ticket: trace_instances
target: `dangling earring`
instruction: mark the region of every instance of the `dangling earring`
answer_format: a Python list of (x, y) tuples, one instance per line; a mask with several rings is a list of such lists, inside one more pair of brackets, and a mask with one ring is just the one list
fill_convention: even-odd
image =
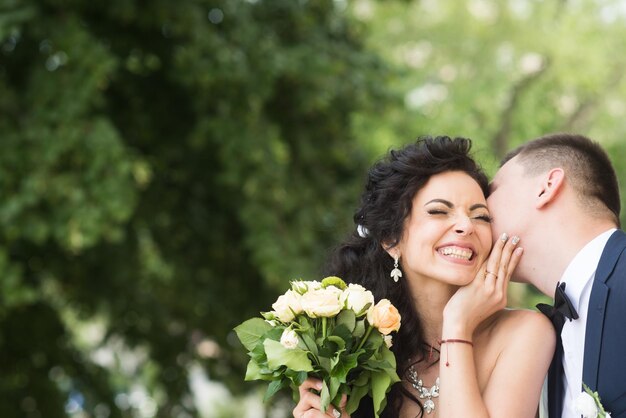
[(401, 271), (398, 266), (399, 256), (395, 255), (397, 256), (392, 257), (394, 258), (394, 269), (392, 270), (390, 275), (396, 283), (400, 280), (398, 279), (403, 276)]

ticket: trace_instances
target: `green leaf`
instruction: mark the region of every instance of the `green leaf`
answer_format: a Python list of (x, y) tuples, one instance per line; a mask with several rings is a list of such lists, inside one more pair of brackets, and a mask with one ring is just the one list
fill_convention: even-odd
[(280, 380), (275, 380), (271, 382), (268, 386), (268, 388), (264, 396), (264, 402), (266, 402), (270, 399), (278, 392), (282, 389), (288, 386), (289, 381), (287, 379), (284, 379)]
[(323, 384), (322, 389), (320, 394), (321, 402), (320, 412), (324, 413), (327, 409), (331, 401), (329, 389), (326, 380), (323, 380), (322, 383)]
[(312, 328), (312, 325), (310, 320), (304, 315), (300, 315), (296, 318), (298, 318), (298, 322), (301, 328), (301, 331), (305, 332)]
[(300, 334), (301, 340), (301, 341), (314, 356), (318, 356), (318, 349), (313, 338), (308, 334), (310, 333), (305, 333), (301, 335)]
[(371, 377), (371, 372), (367, 371), (363, 371), (358, 374), (358, 376), (353, 380), (352, 385), (355, 386), (367, 386), (369, 381)]
[(351, 330), (349, 330), (347, 326), (343, 324), (340, 324), (335, 327), (332, 332), (332, 335), (340, 337), (345, 343), (344, 345), (348, 346), (352, 346), (353, 339)]
[(359, 338), (363, 337), (365, 333), (365, 323), (362, 319), (361, 321), (357, 321), (354, 329), (352, 333), (353, 337)]
[(307, 378), (308, 377), (308, 373), (304, 371), (298, 371), (298, 372), (288, 369), (287, 369), (284, 374), (291, 380), (296, 388), (302, 384)]
[(331, 359), (327, 357), (321, 356), (319, 358), (318, 356), (319, 363), (321, 367), (326, 373), (326, 374), (330, 374), (332, 369)]
[(335, 406), (337, 408), (336, 409), (340, 410), (341, 401), (344, 394), (348, 395), (350, 391), (348, 385), (340, 383), (335, 395), (331, 400), (331, 404)]
[(346, 344), (345, 340), (344, 339), (340, 337), (335, 335), (332, 335), (327, 337), (327, 341), (331, 342), (337, 345), (337, 349), (340, 350), (345, 350)]
[(306, 351), (296, 348), (292, 349), (288, 349), (284, 347), (278, 342), (267, 338), (263, 343), (264, 345), (269, 367), (273, 368), (277, 368), (281, 366), (285, 366), (295, 371), (314, 371), (309, 358)]
[(353, 414), (357, 409), (359, 405), (361, 400), (368, 392), (369, 388), (366, 384), (362, 386), (353, 386), (347, 400), (347, 403), (345, 408), (348, 415)]
[(391, 380), (390, 376), (385, 372), (381, 372), (376, 371), (372, 372), (371, 387), (373, 404), (376, 417), (378, 417), (384, 407), (383, 402), (385, 400), (385, 396), (391, 384)]
[(362, 366), (365, 368), (371, 370), (388, 370), (392, 369), (392, 367), (390, 363), (385, 360), (370, 359)]
[(368, 349), (377, 350), (378, 350), (384, 342), (383, 338), (381, 334), (375, 330), (373, 331), (375, 332), (371, 332), (364, 346), (368, 348)]
[(354, 353), (349, 355), (341, 356), (338, 363), (333, 369), (331, 373), (331, 376), (338, 379), (342, 383), (346, 383), (346, 379), (349, 372), (357, 366), (357, 362), (358, 354)]
[(351, 309), (347, 309), (340, 312), (337, 317), (337, 326), (344, 325), (349, 331), (351, 334), (354, 330), (356, 325), (356, 315)]
[(258, 380), (263, 378), (263, 375), (261, 375), (259, 366), (257, 364), (254, 360), (250, 360), (247, 366), (245, 377), (244, 379), (245, 381)]
[(323, 288), (326, 288), (330, 286), (334, 286), (344, 291), (347, 287), (346, 283), (341, 279), (338, 277), (334, 276), (330, 276), (325, 278), (324, 278), (321, 283)]
[[(334, 400), (338, 392), (339, 388), (341, 384), (338, 378), (331, 377), (330, 379), (329, 396), (330, 400)], [(338, 407), (340, 405), (334, 405)]]
[(234, 330), (242, 344), (250, 351), (252, 351), (262, 336), (267, 332), (272, 329), (272, 326), (262, 319), (256, 317), (246, 321), (234, 328)]
[(261, 365), (265, 363), (266, 363), (267, 359), (263, 342), (259, 341), (256, 345), (253, 350), (248, 353), (252, 360), (254, 360), (257, 364)]
[(381, 352), (383, 360), (389, 363), (390, 367), (391, 370), (395, 373), (397, 366), (395, 355), (393, 353), (387, 346), (383, 345), (382, 348)]

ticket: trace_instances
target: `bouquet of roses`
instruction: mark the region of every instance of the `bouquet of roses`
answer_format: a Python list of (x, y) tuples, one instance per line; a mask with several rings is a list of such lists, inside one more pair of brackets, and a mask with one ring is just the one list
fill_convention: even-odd
[(401, 318), (396, 308), (385, 298), (375, 303), (372, 293), (359, 285), (354, 284), (346, 285), (339, 277), (328, 277), (320, 281), (293, 281), (290, 289), (272, 305), (273, 311), (262, 313), (263, 318), (251, 318), (235, 328), (238, 337), (247, 350), (250, 359), (244, 380), (263, 380), (271, 382), (265, 396), (266, 401), (280, 390), (289, 386), (297, 394), (299, 385), (310, 376), (322, 380), (321, 399), (321, 410), (325, 411), (331, 403), (337, 408), (343, 394), (347, 395), (346, 413), (353, 414), (364, 395), (370, 395), (377, 418), (386, 405), (386, 395), (392, 384), (399, 381), (394, 354), (390, 350), (392, 339), (390, 333), (399, 329)]

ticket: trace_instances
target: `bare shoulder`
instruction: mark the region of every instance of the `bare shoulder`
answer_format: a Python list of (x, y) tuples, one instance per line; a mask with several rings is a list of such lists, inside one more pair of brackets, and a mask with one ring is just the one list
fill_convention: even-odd
[(519, 309), (507, 309), (497, 313), (493, 321), (491, 333), (493, 337), (509, 342), (518, 341), (524, 343), (524, 346), (529, 347), (536, 343), (544, 347), (549, 348), (555, 344), (556, 337), (553, 325), (549, 319), (544, 315), (535, 311)]

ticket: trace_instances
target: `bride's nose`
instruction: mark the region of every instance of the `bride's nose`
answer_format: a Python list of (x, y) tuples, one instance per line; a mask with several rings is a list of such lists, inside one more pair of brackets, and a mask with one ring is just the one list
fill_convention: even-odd
[(463, 215), (457, 215), (454, 226), (454, 231), (458, 234), (463, 236), (472, 234), (474, 231), (474, 226), (469, 216)]

